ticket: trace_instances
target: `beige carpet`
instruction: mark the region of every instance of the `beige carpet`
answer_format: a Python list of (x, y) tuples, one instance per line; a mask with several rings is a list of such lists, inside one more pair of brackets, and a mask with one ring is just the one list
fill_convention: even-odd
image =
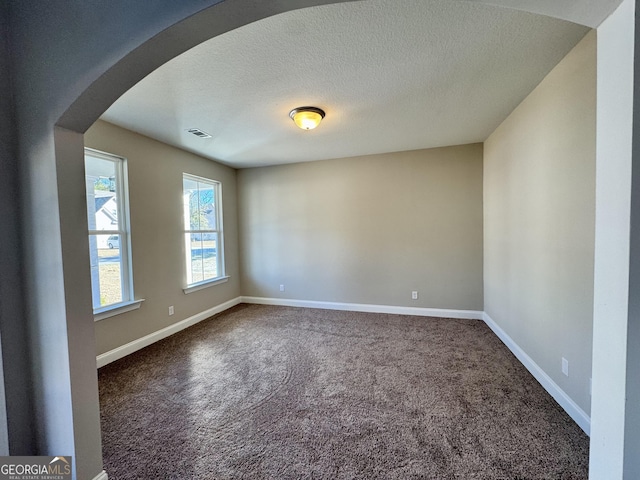
[(251, 305), (240, 305), (99, 370), (104, 462), (110, 479), (376, 479), (587, 479), (589, 439), (481, 321), (444, 319)]

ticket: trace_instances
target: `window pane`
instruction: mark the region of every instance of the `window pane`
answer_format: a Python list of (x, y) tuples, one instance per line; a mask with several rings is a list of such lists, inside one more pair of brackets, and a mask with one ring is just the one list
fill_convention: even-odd
[(203, 235), (203, 274), (205, 280), (216, 278), (218, 276), (217, 249), (217, 233), (208, 233)]
[(116, 162), (87, 155), (85, 161), (87, 206), (89, 230), (119, 230), (118, 207), (117, 203), (118, 197), (118, 182), (116, 181), (117, 169)]
[(202, 235), (193, 233), (193, 234), (188, 233), (184, 235), (188, 239), (187, 243), (188, 251), (187, 249), (188, 265), (188, 276), (187, 280), (189, 284), (201, 282), (205, 279), (203, 273), (203, 248)]
[(121, 235), (89, 235), (90, 247), (91, 273), (93, 304), (96, 309), (124, 301), (122, 276), (123, 270), (122, 259), (120, 253), (120, 249)]
[(185, 230), (200, 230), (200, 214), (198, 192), (198, 185), (196, 181), (188, 179), (183, 179), (183, 190), (184, 208)]
[(216, 279), (224, 276), (224, 265), (221, 246), (223, 239), (221, 228), (222, 208), (220, 201), (220, 183), (214, 180), (201, 179), (184, 174), (183, 179), (183, 195), (185, 234), (186, 269), (187, 285), (191, 285)]
[(214, 186), (209, 184), (199, 183), (200, 222), (200, 230), (216, 229), (215, 193)]

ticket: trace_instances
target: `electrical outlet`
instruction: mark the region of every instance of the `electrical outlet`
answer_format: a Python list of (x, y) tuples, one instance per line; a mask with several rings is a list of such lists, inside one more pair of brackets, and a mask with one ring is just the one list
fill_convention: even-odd
[(285, 285), (281, 284), (279, 287), (280, 292), (284, 292), (285, 290)]
[(562, 373), (566, 375), (567, 377), (569, 374), (569, 363), (567, 359), (563, 357), (562, 358)]
[(418, 291), (412, 291), (411, 296), (411, 297), (413, 300), (417, 300), (418, 298)]
[(174, 306), (170, 306), (168, 307), (169, 315), (169, 316), (174, 315)]

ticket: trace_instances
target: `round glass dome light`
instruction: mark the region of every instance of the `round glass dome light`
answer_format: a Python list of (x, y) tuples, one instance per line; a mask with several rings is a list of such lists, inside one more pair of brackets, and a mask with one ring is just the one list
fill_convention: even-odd
[(298, 127), (304, 130), (310, 130), (316, 128), (324, 117), (326, 112), (316, 107), (299, 107), (292, 110), (289, 115)]

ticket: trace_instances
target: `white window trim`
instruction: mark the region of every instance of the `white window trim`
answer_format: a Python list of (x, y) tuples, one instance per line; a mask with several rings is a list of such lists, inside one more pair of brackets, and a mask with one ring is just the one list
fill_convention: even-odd
[(183, 288), (183, 293), (187, 294), (204, 289), (205, 289), (218, 284), (225, 283), (230, 279), (230, 276), (217, 277), (217, 278), (197, 283), (191, 285), (187, 287)]
[(131, 257), (131, 236), (129, 199), (127, 159), (121, 156), (87, 147), (83, 151), (91, 156), (111, 161), (120, 160), (116, 163), (118, 170), (116, 189), (123, 201), (117, 202), (119, 225), (119, 229), (109, 230), (89, 230), (87, 235), (120, 235), (120, 249), (121, 267), (124, 277), (123, 293), (124, 301), (93, 309), (94, 321), (98, 321), (113, 316), (140, 308), (140, 306), (144, 299), (136, 300), (134, 293), (134, 284)]
[(127, 302), (123, 302), (116, 304), (110, 305), (106, 307), (102, 307), (98, 309), (94, 309), (94, 321), (98, 321), (115, 316), (120, 314), (139, 309), (142, 303), (146, 299), (140, 299)]
[[(216, 197), (215, 201), (217, 224), (217, 229), (204, 231), (200, 232), (213, 232), (217, 233), (217, 243), (216, 248), (218, 256), (218, 264), (220, 275), (214, 278), (191, 284), (187, 283), (186, 272), (185, 273), (185, 286), (182, 291), (187, 294), (219, 284), (227, 282), (230, 277), (226, 275), (224, 247), (223, 204), (222, 199), (223, 195), (222, 190), (222, 182), (220, 181), (190, 174), (183, 172), (183, 180), (187, 179), (215, 186)], [(187, 253), (185, 248), (184, 257), (185, 263), (185, 269), (186, 270)], [(197, 232), (184, 228), (182, 233)]]

